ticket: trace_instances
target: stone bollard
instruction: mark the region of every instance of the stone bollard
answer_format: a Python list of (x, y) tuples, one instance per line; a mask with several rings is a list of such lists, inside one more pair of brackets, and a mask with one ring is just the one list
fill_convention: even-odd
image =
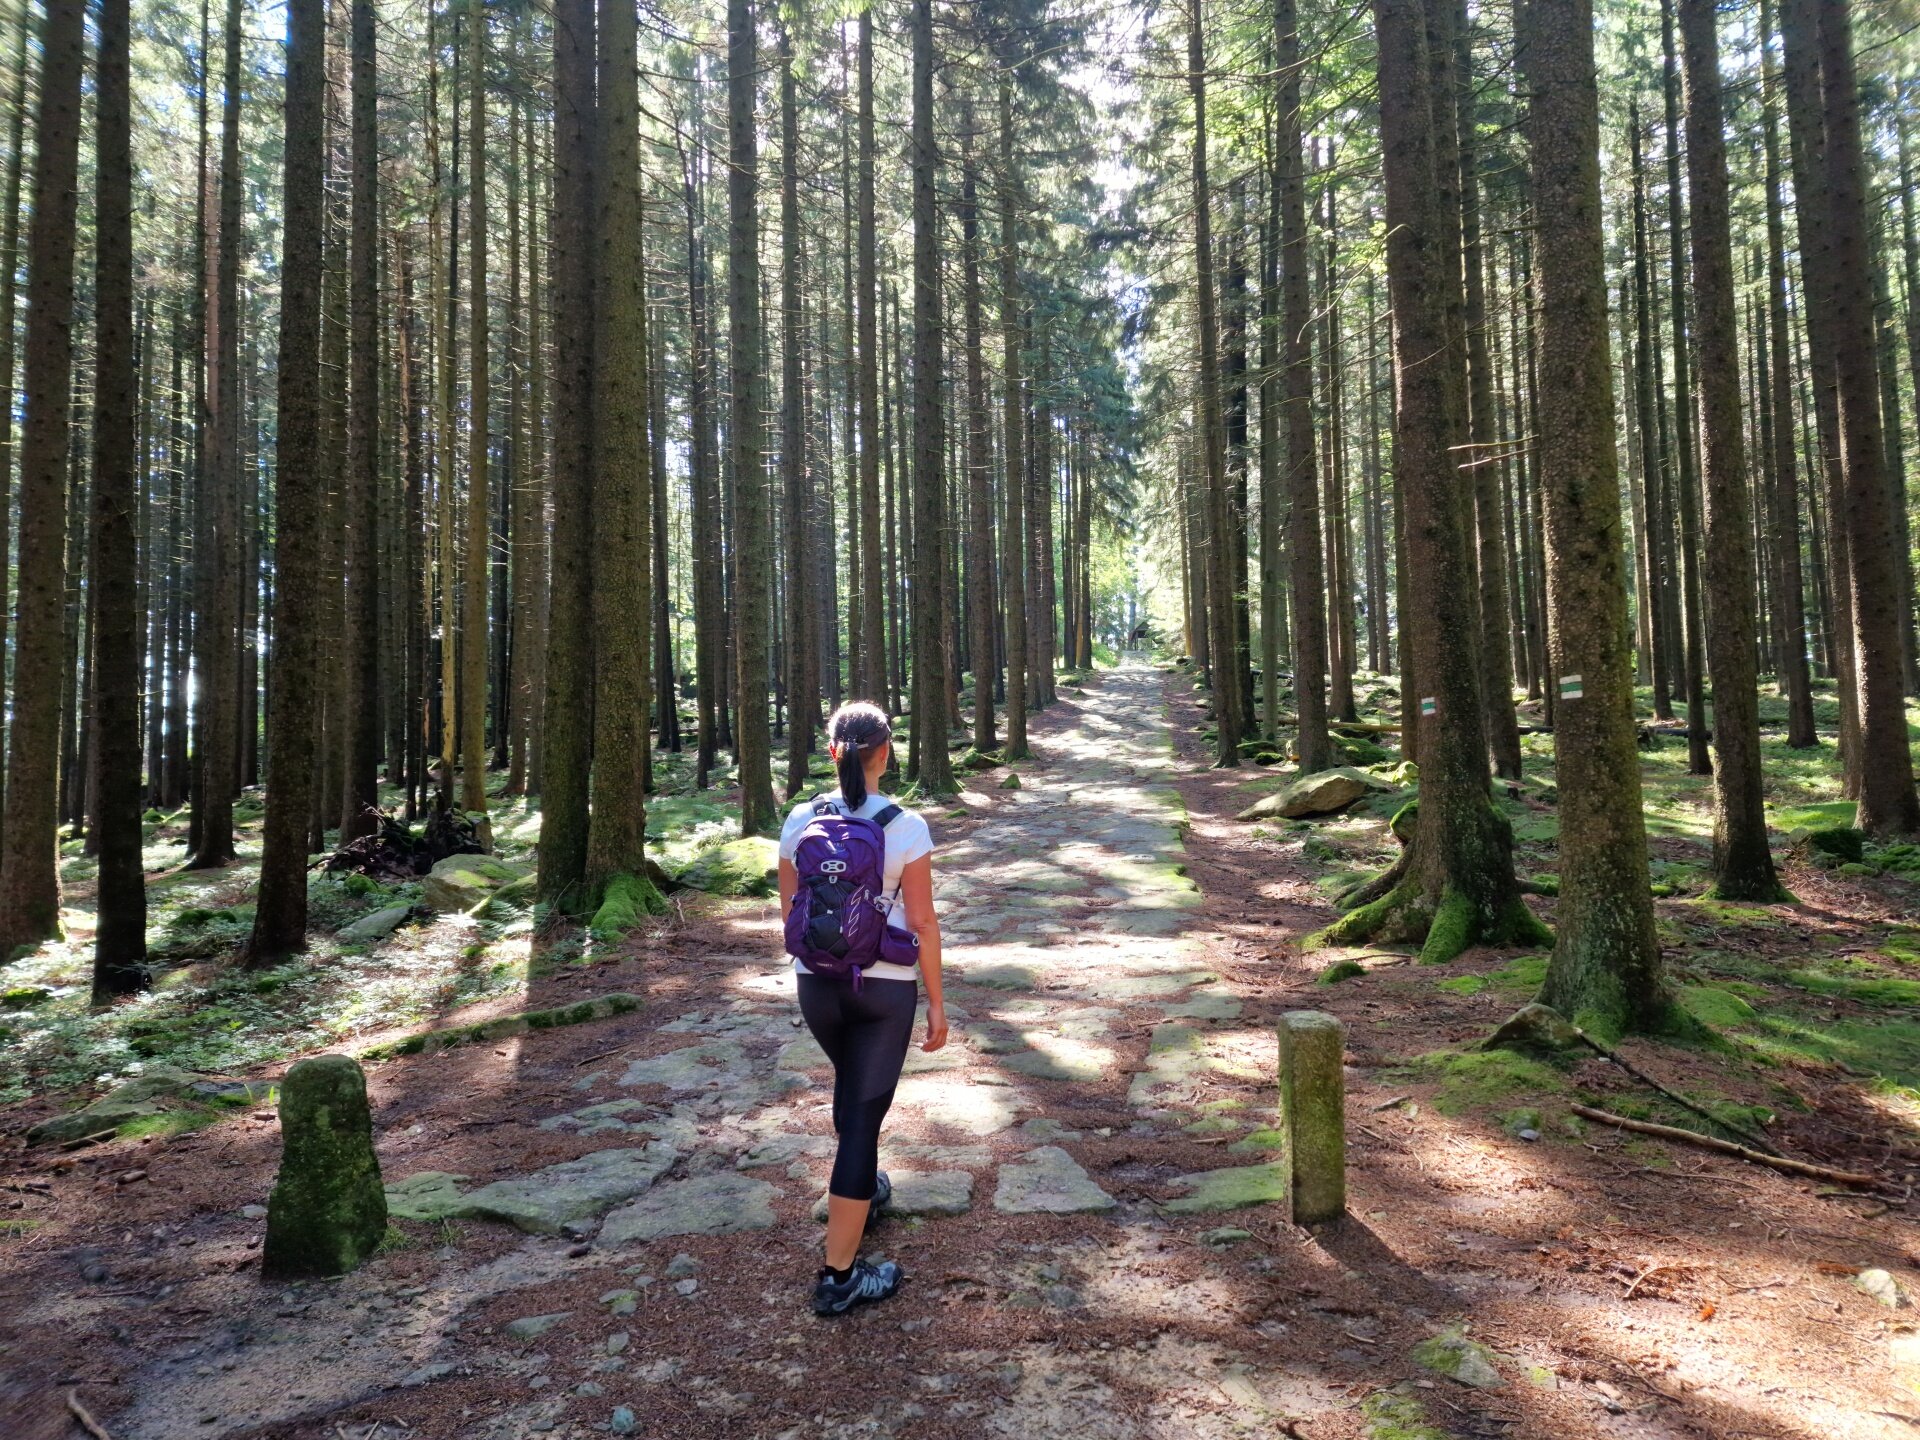
[(363, 1070), (352, 1058), (342, 1055), (323, 1055), (295, 1063), (281, 1083), (279, 1107), (284, 1145), (279, 1173), (270, 1199), (262, 1271), (271, 1276), (340, 1275), (355, 1269), (384, 1239), (388, 1213), (378, 1161), (373, 1148), (370, 1111)]
[(1283, 1014), (1279, 1028), (1279, 1124), (1291, 1170), (1292, 1219), (1300, 1225), (1340, 1219), (1345, 1209), (1343, 1026), (1335, 1016), (1318, 1011), (1290, 1011)]

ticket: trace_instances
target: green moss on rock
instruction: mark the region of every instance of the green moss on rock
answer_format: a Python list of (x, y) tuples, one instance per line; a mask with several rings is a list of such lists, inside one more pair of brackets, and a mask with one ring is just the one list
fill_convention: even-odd
[(666, 903), (652, 880), (644, 875), (624, 873), (613, 876), (604, 886), (600, 902), (590, 922), (590, 930), (596, 939), (617, 940), (646, 917), (665, 913)]
[(638, 1010), (644, 1003), (639, 996), (616, 992), (552, 1008), (522, 1012), (472, 1024), (429, 1031), (369, 1048), (361, 1054), (364, 1060), (382, 1060), (402, 1055), (430, 1054), (467, 1043), (496, 1040), (532, 1031), (584, 1023)]
[(350, 1272), (377, 1250), (385, 1235), (389, 1215), (375, 1150), (363, 1071), (349, 1056), (325, 1055), (297, 1062), (282, 1081), (279, 1107), (284, 1145), (279, 1176), (269, 1201), (262, 1270), (272, 1276), (335, 1275)]
[(680, 884), (712, 894), (759, 897), (772, 896), (777, 886), (778, 844), (773, 838), (748, 835), (700, 850), (673, 877)]
[(1344, 959), (1332, 963), (1323, 969), (1315, 980), (1318, 985), (1329, 986), (1366, 974), (1365, 966), (1353, 960)]

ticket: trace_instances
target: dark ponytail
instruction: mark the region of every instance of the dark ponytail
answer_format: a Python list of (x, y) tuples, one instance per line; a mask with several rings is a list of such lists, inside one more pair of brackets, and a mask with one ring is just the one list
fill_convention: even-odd
[(843, 801), (849, 810), (858, 810), (868, 799), (865, 774), (865, 760), (877, 747), (890, 741), (891, 729), (886, 713), (869, 702), (853, 702), (843, 706), (833, 714), (828, 725), (828, 741), (839, 749), (836, 767)]

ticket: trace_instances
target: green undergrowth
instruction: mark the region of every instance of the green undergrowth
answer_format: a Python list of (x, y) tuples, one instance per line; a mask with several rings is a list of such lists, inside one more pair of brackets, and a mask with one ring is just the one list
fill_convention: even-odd
[(1536, 991), (1544, 982), (1549, 958), (1544, 955), (1526, 955), (1513, 958), (1485, 975), (1470, 974), (1450, 977), (1436, 982), (1438, 990), (1471, 997), (1489, 988), (1522, 991)]
[(1552, 1096), (1565, 1091), (1566, 1079), (1553, 1065), (1509, 1050), (1444, 1049), (1417, 1056), (1401, 1069), (1408, 1078), (1438, 1083), (1433, 1105), (1440, 1113), (1452, 1116), (1510, 1106), (1513, 1101)]

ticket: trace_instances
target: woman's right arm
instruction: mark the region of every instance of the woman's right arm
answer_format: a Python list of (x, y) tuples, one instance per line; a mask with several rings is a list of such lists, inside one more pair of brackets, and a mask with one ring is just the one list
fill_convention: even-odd
[(906, 863), (901, 875), (901, 893), (909, 927), (919, 939), (919, 966), (928, 997), (928, 1032), (922, 1048), (927, 1051), (939, 1050), (948, 1040), (948, 1027), (943, 1000), (940, 929), (933, 899), (930, 855)]

